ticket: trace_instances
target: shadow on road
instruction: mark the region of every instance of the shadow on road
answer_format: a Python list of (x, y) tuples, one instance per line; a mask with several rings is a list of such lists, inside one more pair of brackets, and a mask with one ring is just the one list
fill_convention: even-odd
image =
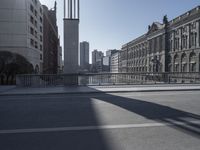
[(183, 132), (189, 134), (198, 138), (200, 138), (200, 125), (194, 122), (199, 122), (200, 120), (200, 115), (195, 114), (188, 112), (180, 110), (170, 107), (151, 102), (146, 101), (144, 100), (128, 98), (104, 93), (99, 97), (92, 97), (99, 100), (107, 102), (122, 108), (139, 115), (151, 120), (167, 124), (171, 127)]
[[(173, 128), (197, 138), (200, 138), (200, 125), (193, 123), (187, 120), (200, 121), (200, 116), (198, 115), (159, 104), (139, 99), (129, 98), (102, 93), (100, 94), (94, 94), (68, 95), (53, 95), (48, 97), (36, 96), (31, 96), (19, 97), (19, 100), (0, 100), (0, 130), (42, 128), (52, 128), (82, 126), (97, 126), (102, 125), (99, 119), (99, 116), (94, 106), (94, 99), (115, 105), (128, 111), (154, 121), (169, 124)], [(93, 130), (87, 131), (67, 131), (40, 133), (36, 133), (4, 134), (0, 134), (0, 149), (7, 150), (14, 149), (27, 150), (25, 149), (34, 150), (46, 150), (44, 149), (53, 150), (57, 149), (60, 150), (70, 149), (68, 150), (115, 150), (110, 143), (112, 143), (112, 138), (108, 138), (104, 130)]]

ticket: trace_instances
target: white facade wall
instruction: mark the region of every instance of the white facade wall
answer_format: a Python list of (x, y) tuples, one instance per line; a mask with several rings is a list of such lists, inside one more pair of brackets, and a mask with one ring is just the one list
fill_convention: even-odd
[(78, 73), (78, 56), (79, 38), (79, 19), (64, 19), (64, 73), (69, 74), (74, 73)]
[(116, 53), (111, 56), (111, 73), (118, 73), (119, 71), (119, 52)]
[[(43, 28), (43, 24), (44, 23), (40, 22), (40, 17), (43, 21), (43, 15), (40, 11), (41, 6), (40, 1), (36, 0), (37, 4), (35, 4), (35, 0), (1, 0), (0, 5), (0, 51), (8, 51), (17, 53), (25, 57), (33, 66), (35, 69), (37, 65), (38, 67), (38, 71), (42, 71), (42, 63), (43, 53), (42, 51), (43, 43), (44, 42), (40, 41), (40, 35), (43, 39), (43, 34), (40, 30), (40, 27)], [(33, 36), (30, 32), (30, 27), (32, 27), (34, 31), (34, 35)], [(30, 16), (33, 16), (34, 24), (31, 23)], [(35, 40), (34, 41), (34, 45), (31, 45), (31, 39)], [(30, 8), (30, 5), (32, 5), (34, 10), (33, 9), (33, 13)], [(37, 22), (37, 26), (35, 25), (35, 21)], [(37, 48), (36, 49), (35, 44), (37, 44)], [(36, 17), (35, 15), (35, 11), (37, 15)]]

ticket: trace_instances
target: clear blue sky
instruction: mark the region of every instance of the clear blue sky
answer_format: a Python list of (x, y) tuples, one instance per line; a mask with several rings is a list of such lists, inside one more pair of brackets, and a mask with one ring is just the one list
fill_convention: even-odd
[[(148, 25), (152, 24), (153, 22), (158, 21), (162, 22), (162, 17), (166, 14), (170, 20), (176, 17), (197, 6), (200, 5), (200, 0), (80, 0), (81, 6), (80, 5), (81, 10), (80, 15), (81, 15), (80, 22), (80, 41), (88, 41), (90, 44), (90, 52), (94, 49), (101, 50), (105, 52), (108, 49), (120, 49), (122, 45), (131, 40), (143, 34), (147, 31)], [(59, 34), (61, 37), (61, 43), (63, 46), (63, 39), (62, 41), (63, 31), (63, 0), (57, 0), (58, 6), (58, 20)], [(42, 4), (44, 4), (51, 8), (53, 7), (55, 0), (40, 0)]]

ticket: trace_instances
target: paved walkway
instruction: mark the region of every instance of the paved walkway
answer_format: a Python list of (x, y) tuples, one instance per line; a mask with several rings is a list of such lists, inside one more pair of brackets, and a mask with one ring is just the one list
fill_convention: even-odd
[(124, 85), (118, 86), (120, 85), (112, 86), (84, 86), (74, 87), (76, 86), (68, 87), (58, 87), (38, 88), (18, 88), (15, 86), (0, 86), (0, 94), (1, 96), (6, 95), (23, 95), (50, 94), (73, 94), (92, 93), (108, 93), (127, 92), (144, 92), (171, 91), (187, 91), (200, 90), (200, 84), (162, 84), (158, 85)]

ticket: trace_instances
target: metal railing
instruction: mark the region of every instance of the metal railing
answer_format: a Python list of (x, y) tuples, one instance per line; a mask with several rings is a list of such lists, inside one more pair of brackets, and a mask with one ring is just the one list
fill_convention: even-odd
[(112, 73), (90, 74), (72, 74), (50, 75), (17, 75), (16, 80), (16, 84), (17, 86), (28, 87), (39, 87), (60, 86), (67, 86), (71, 85), (82, 86), (91, 86), (96, 85), (94, 86), (103, 85), (121, 85), (142, 84), (159, 84), (180, 83), (200, 83), (200, 74), (199, 72), (197, 73)]

